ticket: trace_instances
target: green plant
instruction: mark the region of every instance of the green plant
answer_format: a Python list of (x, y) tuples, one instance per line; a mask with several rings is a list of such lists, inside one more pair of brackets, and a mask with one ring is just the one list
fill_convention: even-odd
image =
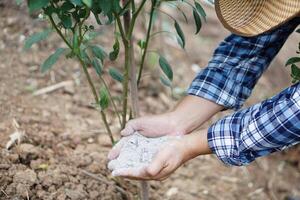
[[(181, 13), (187, 23), (187, 17), (181, 7), (181, 4), (191, 7), (196, 28), (196, 34), (201, 30), (202, 22), (207, 17), (202, 7), (197, 1), (179, 0), (142, 0), (138, 1), (130, 0), (27, 0), (30, 13), (35, 12), (41, 12), (41, 18), (50, 23), (50, 28), (38, 33), (32, 35), (26, 40), (24, 48), (28, 49), (35, 43), (47, 38), (51, 33), (56, 32), (66, 45), (66, 48), (58, 48), (53, 55), (52, 53), (41, 66), (41, 72), (46, 72), (53, 66), (60, 56), (64, 55), (68, 58), (76, 59), (80, 64), (86, 77), (94, 98), (96, 108), (99, 110), (104, 124), (112, 143), (115, 143), (106, 115), (106, 109), (111, 106), (120, 123), (120, 129), (124, 128), (129, 116), (134, 117), (139, 116), (138, 95), (138, 86), (142, 78), (146, 57), (149, 50), (149, 44), (152, 38), (159, 34), (164, 33), (175, 35), (180, 46), (184, 48), (186, 43), (184, 33), (181, 28), (180, 24), (173, 16), (162, 10), (162, 5), (165, 4)], [(109, 59), (114, 62), (117, 59), (120, 52), (125, 53), (124, 66), (121, 71), (115, 68), (111, 68), (107, 71), (113, 79), (121, 83), (123, 87), (122, 94), (122, 110), (119, 114), (117, 105), (106, 82), (103, 77), (105, 72), (104, 67), (104, 60)], [(97, 24), (102, 27), (113, 26), (114, 30), (113, 36), (114, 44), (110, 53), (106, 53), (103, 47), (100, 45), (93, 44), (93, 39), (98, 35), (95, 27), (91, 24), (89, 20), (92, 16), (96, 19)], [(145, 34), (145, 39), (135, 42), (134, 37), (136, 22), (139, 18), (142, 11), (146, 12), (150, 9), (148, 19), (147, 30)], [(160, 31), (152, 33), (156, 17), (158, 12), (164, 14), (173, 22), (175, 30), (174, 33), (169, 31)], [(160, 78), (161, 82), (168, 87), (172, 88), (173, 72), (171, 67), (167, 60), (163, 55), (159, 55), (159, 66), (164, 74)], [(90, 76), (89, 67), (93, 67), (101, 83), (100, 87)], [(140, 48), (141, 52), (141, 57), (137, 59), (134, 53), (134, 48)], [(142, 199), (147, 199), (146, 183), (143, 183), (143, 195)], [(131, 105), (128, 109), (128, 98), (131, 97)], [(139, 68), (135, 64), (134, 60), (139, 60)], [(20, 4), (20, 0), (16, 1)]]
[[(287, 66), (291, 66), (291, 71), (292, 83), (296, 83), (296, 82), (300, 81), (300, 69), (296, 63), (299, 63), (300, 61), (300, 55), (299, 57), (300, 51), (300, 43), (299, 41), (298, 47), (298, 51), (296, 52), (298, 55), (299, 56), (292, 57), (287, 61), (285, 65)], [(296, 32), (299, 33), (300, 33), (300, 29), (297, 29)]]

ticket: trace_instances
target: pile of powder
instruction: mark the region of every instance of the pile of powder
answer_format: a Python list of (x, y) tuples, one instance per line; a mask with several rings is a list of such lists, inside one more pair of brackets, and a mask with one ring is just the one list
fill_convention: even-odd
[(143, 167), (148, 166), (157, 152), (168, 139), (168, 137), (166, 136), (155, 138), (148, 138), (139, 134), (138, 132), (137, 132), (132, 135), (121, 139), (119, 144), (116, 145), (122, 145), (119, 156), (108, 164), (108, 168), (112, 170), (127, 169), (129, 168), (140, 169)]

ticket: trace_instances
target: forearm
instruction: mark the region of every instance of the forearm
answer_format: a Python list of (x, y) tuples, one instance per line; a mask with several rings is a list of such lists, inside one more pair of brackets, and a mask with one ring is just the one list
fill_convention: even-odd
[(208, 144), (207, 135), (207, 129), (203, 129), (199, 131), (197, 131), (195, 132), (185, 136), (183, 136), (183, 144), (185, 145), (186, 153), (185, 151), (184, 162), (185, 162), (198, 156), (201, 155), (211, 154), (212, 152)]
[(215, 114), (223, 109), (224, 107), (213, 102), (200, 97), (189, 95), (188, 95), (177, 105), (171, 113), (169, 113), (170, 117), (170, 119), (174, 124), (182, 133), (186, 134), (191, 132), (202, 125), (205, 122), (209, 119)]

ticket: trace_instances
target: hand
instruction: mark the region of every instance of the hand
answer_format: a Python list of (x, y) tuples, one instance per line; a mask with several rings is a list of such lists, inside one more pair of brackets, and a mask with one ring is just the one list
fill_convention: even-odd
[[(199, 155), (207, 154), (211, 153), (207, 140), (207, 129), (202, 130), (188, 135), (182, 136), (179, 139), (175, 137), (166, 143), (162, 149), (158, 151), (156, 155), (150, 164), (146, 167), (140, 168), (138, 169), (134, 168), (115, 170), (114, 166), (110, 166), (110, 169), (113, 170), (113, 176), (120, 176), (136, 180), (163, 180), (170, 176), (174, 171), (184, 163), (189, 160)], [(127, 137), (121, 138), (121, 140), (110, 152), (108, 158), (112, 160), (118, 157), (121, 148), (125, 141)]]
[(166, 113), (164, 114), (151, 116), (147, 116), (131, 120), (127, 123), (125, 128), (121, 131), (121, 135), (126, 136), (130, 135), (137, 131), (142, 135), (143, 135), (147, 137), (158, 137), (166, 135), (184, 135), (184, 132), (176, 121), (176, 115), (172, 113)]
[(143, 117), (131, 120), (128, 122), (124, 130), (120, 131), (123, 136), (127, 136), (137, 131), (141, 134), (148, 137), (157, 137), (167, 135), (184, 135), (190, 133), (195, 130), (199, 127), (216, 113), (223, 109), (223, 107), (211, 101), (196, 96), (188, 95), (181, 101), (173, 111), (168, 113), (154, 116)]
[[(122, 177), (138, 180), (161, 180), (165, 179), (180, 166), (183, 164), (186, 159), (187, 155), (185, 144), (185, 140), (181, 137), (170, 136), (167, 142), (163, 144), (163, 148), (158, 151), (149, 166), (141, 167), (123, 168), (119, 169), (116, 160), (109, 161), (108, 167), (112, 172), (112, 176), (124, 176)], [(123, 145), (127, 138), (122, 138), (117, 148), (122, 148), (121, 146)]]

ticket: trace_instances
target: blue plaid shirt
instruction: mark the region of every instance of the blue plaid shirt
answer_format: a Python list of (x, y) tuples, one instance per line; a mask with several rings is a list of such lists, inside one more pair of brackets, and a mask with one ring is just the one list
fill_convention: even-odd
[(249, 163), (259, 156), (263, 156), (286, 148), (300, 142), (300, 82), (284, 90), (275, 96), (260, 103), (244, 109), (239, 110), (245, 101), (250, 95), (253, 88), (262, 74), (279, 51), (289, 36), (300, 23), (300, 18), (295, 18), (280, 27), (274, 30), (255, 37), (243, 37), (232, 34), (223, 41), (215, 51), (212, 59), (206, 68), (201, 71), (196, 77), (188, 90), (188, 94), (205, 98), (223, 106), (227, 109), (233, 109), (238, 111), (218, 121), (209, 127), (208, 132), (208, 142), (211, 149), (225, 164), (232, 165), (244, 165)]

